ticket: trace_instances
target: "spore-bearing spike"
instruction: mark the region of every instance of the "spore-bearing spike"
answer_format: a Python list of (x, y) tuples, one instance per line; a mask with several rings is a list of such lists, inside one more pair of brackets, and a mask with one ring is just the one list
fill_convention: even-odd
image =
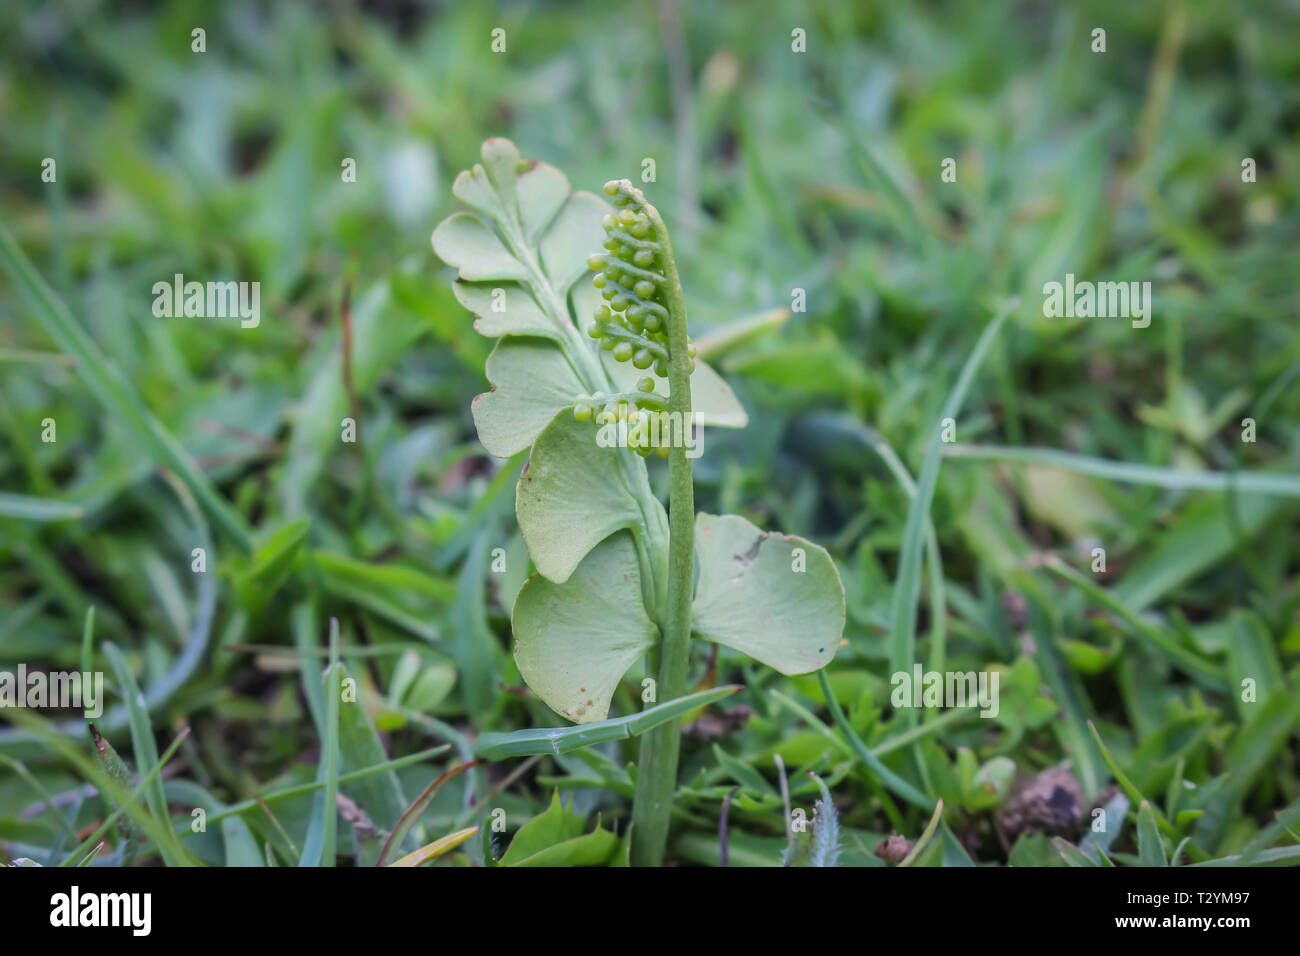
[[(654, 377), (667, 378), (671, 357), (668, 334), (668, 290), (663, 258), (667, 246), (665, 237), (656, 234), (656, 216), (647, 215), (648, 202), (640, 191), (627, 179), (607, 181), (602, 189), (618, 209), (603, 217), (604, 251), (592, 254), (587, 262), (604, 303), (597, 310), (587, 333), (618, 362), (631, 362), (636, 369), (652, 371), (638, 381), (636, 394), (590, 397), (574, 406), (575, 418), (626, 421), (629, 407), (635, 420), (637, 407), (666, 408), (666, 400), (654, 393)], [(690, 371), (694, 371), (695, 346), (689, 343)], [(649, 447), (638, 447), (638, 452), (649, 455)]]

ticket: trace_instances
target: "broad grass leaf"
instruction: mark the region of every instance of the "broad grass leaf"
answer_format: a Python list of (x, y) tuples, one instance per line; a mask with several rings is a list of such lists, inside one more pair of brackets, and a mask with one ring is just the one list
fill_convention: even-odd
[[(157, 743), (145, 699), (120, 649), (111, 642), (105, 642), (101, 647), (111, 667), (120, 692), (127, 706), (133, 753), (141, 776), (146, 779), (153, 777), (143, 791), (151, 814), (166, 825), (170, 819), (161, 776), (153, 773), (160, 765)], [(169, 866), (178, 865), (182, 855), (178, 842), (173, 838), (159, 845), (158, 849)]]
[(1255, 613), (1237, 609), (1229, 615), (1232, 639), (1227, 642), (1228, 658), (1227, 666), (1230, 685), (1239, 691), (1243, 688), (1243, 680), (1250, 679), (1254, 681), (1255, 696), (1252, 701), (1244, 701), (1240, 692), (1232, 694), (1240, 719), (1254, 717), (1255, 701), (1268, 700), (1276, 689), (1285, 684), (1285, 677), (1271, 636), (1265, 625)]
[(1219, 563), (1271, 522), (1282, 508), (1282, 499), (1253, 495), (1230, 496), (1210, 495), (1195, 499), (1187, 504), (1151, 542), (1146, 554), (1126, 569), (1123, 578), (1114, 589), (1114, 597), (1136, 611), (1144, 610), (1169, 592)]
[[(101, 735), (93, 722), (88, 722), (88, 728), (94, 747), (96, 756), (104, 770), (129, 793), (134, 787), (134, 776), (130, 768), (107, 739)], [(124, 813), (118, 818), (117, 831), (122, 855), (123, 865), (129, 865), (134, 859), (142, 833), (129, 814)], [(116, 809), (119, 805), (111, 791), (103, 794), (105, 801)]]
[(1101, 865), (1097, 860), (1089, 856), (1072, 844), (1058, 836), (1052, 838), (1051, 842), (1069, 866), (1080, 868), (1093, 868)]
[(563, 409), (538, 437), (516, 489), (516, 511), (518, 524), (536, 568), (545, 577), (559, 584), (566, 581), (593, 547), (618, 529), (636, 526), (641, 517), (638, 503), (618, 474), (618, 450), (597, 445), (597, 429), (589, 422), (579, 422)]
[[(365, 707), (362, 696), (340, 703), (338, 734), (341, 774), (348, 774), (382, 764), (389, 757)], [(370, 821), (387, 832), (394, 827), (408, 805), (396, 771), (389, 770), (368, 775), (347, 783), (340, 783), (339, 791), (363, 808)], [(369, 866), (376, 862), (379, 846), (358, 848), (358, 865)], [(343, 681), (352, 679), (346, 665), (341, 664)]]
[(489, 530), (485, 528), (475, 538), (460, 571), (457, 599), (451, 610), (448, 622), (451, 628), (450, 650), (458, 672), (458, 682), (463, 700), (477, 727), (487, 727), (493, 724), (503, 702), (499, 689), (501, 668), (498, 661), (502, 650), (488, 622), (486, 585), (489, 563)]
[(557, 584), (541, 576), (532, 577), (519, 593), (512, 615), (516, 662), (521, 674), (534, 693), (556, 712), (579, 724), (604, 720), (618, 682), (629, 667), (655, 644), (659, 632), (644, 610), (634, 541), (629, 533), (616, 533), (593, 548), (565, 584)]
[(846, 611), (844, 589), (833, 560), (822, 547), (799, 537), (764, 532), (742, 517), (731, 515), (721, 517), (700, 513), (696, 522), (696, 550), (699, 572), (693, 611), (693, 629), (701, 638), (732, 647), (787, 675), (808, 673), (826, 665), (836, 653), (843, 632)]
[(1045, 835), (1037, 832), (1028, 832), (1020, 835), (1008, 857), (1008, 865), (1016, 867), (1031, 867), (1064, 866), (1068, 865)]
[(1139, 809), (1137, 823), (1137, 841), (1140, 864), (1146, 867), (1167, 867), (1168, 861), (1151, 807), (1147, 802), (1143, 801)]
[(1121, 792), (1113, 795), (1102, 808), (1101, 829), (1097, 830), (1092, 828), (1093, 818), (1087, 818), (1088, 829), (1078, 842), (1078, 849), (1092, 860), (1097, 860), (1100, 853), (1109, 853), (1112, 845), (1121, 833), (1130, 805), (1128, 798)]
[(231, 816), (220, 821), (220, 829), (225, 853), (223, 865), (227, 867), (261, 867), (265, 865), (264, 858), (248, 825), (238, 816)]
[(29, 495), (0, 492), (0, 517), (39, 522), (51, 521), (72, 520), (82, 518), (85, 512), (83, 507), (77, 503)]
[(584, 389), (562, 351), (556, 345), (541, 339), (508, 337), (499, 342), (487, 361), (486, 374), (494, 389), (476, 397), (472, 405), (472, 412), (482, 445), (493, 457), (508, 458), (529, 447), (560, 409), (569, 407)]
[(1117, 518), (1114, 510), (1101, 495), (1094, 480), (1059, 468), (1041, 465), (1028, 465), (1023, 470), (1023, 500), (1031, 515), (1039, 521), (1054, 527), (1073, 541), (1083, 540), (1090, 535), (1101, 535), (1116, 522)]
[[(296, 517), (307, 512), (314, 494), (320, 491), (320, 477), (340, 447), (340, 419), (350, 414), (350, 402), (344, 382), (340, 337), (332, 330), (322, 335), (318, 344), (302, 362), (304, 368), (313, 369), (293, 416), (287, 459), (278, 494), (287, 517)], [(399, 358), (407, 354), (412, 344), (423, 334), (422, 323), (406, 320), (395, 290), (403, 284), (397, 278), (377, 282), (357, 296), (353, 304), (353, 336), (352, 373), (358, 397), (364, 399)]]
[(776, 790), (755, 768), (742, 760), (729, 754), (715, 743), (713, 747), (713, 753), (719, 765), (733, 780), (752, 791), (759, 794), (776, 795)]
[(242, 604), (251, 611), (256, 611), (263, 607), (285, 582), (291, 572), (310, 527), (311, 519), (303, 518), (288, 523), (277, 530), (250, 558), (245, 569), (236, 574), (234, 581), (235, 592)]
[(941, 865), (945, 867), (959, 868), (974, 867), (974, 863), (966, 849), (953, 834), (946, 824), (944, 824), (942, 838)]
[(324, 716), (320, 753), (317, 765), (316, 782), (322, 786), (312, 797), (310, 817), (298, 864), (301, 867), (336, 866), (338, 812), (337, 801), (340, 770), (339, 735), (342, 677), (342, 667), (339, 658), (340, 637), (337, 618), (330, 618), (329, 663), (322, 673)]
[(1153, 731), (1143, 735), (1128, 761), (1135, 787), (1144, 792), (1154, 791), (1165, 785), (1173, 774), (1177, 760), (1181, 757), (1190, 760), (1195, 758), (1200, 748), (1210, 737), (1216, 727), (1214, 711), (1205, 711), (1171, 719)]

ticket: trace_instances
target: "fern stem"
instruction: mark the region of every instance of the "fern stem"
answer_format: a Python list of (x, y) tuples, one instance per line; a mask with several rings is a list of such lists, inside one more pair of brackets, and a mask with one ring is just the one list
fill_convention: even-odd
[[(692, 468), (684, 440), (669, 450), (669, 553), (667, 606), (658, 617), (662, 633), (657, 675), (656, 701), (665, 702), (685, 695), (689, 653), (694, 562), (694, 508)], [(666, 848), (678, 766), (681, 722), (679, 718), (642, 735), (632, 819), (631, 855), (634, 866), (660, 866)], [(681, 421), (683, 440), (691, 422), (690, 362), (684, 297), (667, 230), (658, 211), (648, 203), (643, 208), (664, 251), (665, 296), (668, 306), (669, 412)]]

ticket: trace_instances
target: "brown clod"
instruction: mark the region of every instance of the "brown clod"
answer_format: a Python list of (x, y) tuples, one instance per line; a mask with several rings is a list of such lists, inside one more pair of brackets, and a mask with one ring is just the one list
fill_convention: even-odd
[(914, 842), (899, 835), (895, 832), (885, 839), (879, 842), (873, 851), (875, 856), (884, 860), (889, 864), (896, 865), (906, 858), (911, 852), (914, 847)]
[(1081, 787), (1070, 771), (1066, 762), (1044, 770), (1032, 779), (1018, 781), (1005, 805), (997, 814), (997, 824), (1007, 844), (1013, 845), (1018, 836), (1028, 831), (1052, 835), (1064, 834), (1075, 828), (1083, 816), (1082, 795)]

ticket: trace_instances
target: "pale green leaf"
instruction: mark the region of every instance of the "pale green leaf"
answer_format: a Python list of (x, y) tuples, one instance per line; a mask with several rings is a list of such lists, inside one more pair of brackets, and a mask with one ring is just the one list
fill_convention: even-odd
[[(702, 424), (716, 427), (743, 428), (748, 425), (748, 415), (730, 387), (710, 365), (702, 360), (696, 359), (696, 368), (690, 379), (692, 407), (693, 411)], [(665, 380), (663, 387), (664, 394), (669, 394), (670, 390)]]
[(462, 279), (472, 281), (499, 279), (527, 280), (530, 276), (527, 268), (515, 258), (493, 231), (478, 217), (468, 213), (456, 213), (440, 223), (432, 235), (432, 245), (435, 252), (443, 261), (457, 269)]
[(518, 524), (530, 554), (540, 574), (559, 584), (567, 580), (590, 550), (616, 530), (635, 526), (641, 517), (638, 503), (618, 474), (618, 450), (597, 445), (597, 428), (590, 422), (579, 422), (566, 410), (561, 411), (538, 437), (516, 489), (516, 509)]
[(486, 374), (493, 387), (492, 391), (477, 396), (472, 405), (472, 412), (481, 443), (492, 456), (508, 458), (529, 447), (560, 409), (571, 406), (584, 389), (564, 354), (556, 345), (541, 339), (516, 337), (506, 337), (499, 342), (486, 362)]
[(732, 647), (787, 675), (808, 673), (827, 665), (838, 648), (845, 622), (845, 593), (835, 564), (824, 548), (798, 537), (764, 532), (742, 517), (731, 515), (719, 517), (701, 513), (696, 520), (696, 550), (699, 574), (693, 613), (693, 628), (699, 637)]
[(534, 242), (544, 229), (551, 223), (570, 195), (570, 185), (563, 173), (549, 164), (533, 161), (525, 171), (519, 174), (516, 183), (518, 207), (525, 238), (530, 242)]
[(519, 594), (512, 615), (516, 662), (521, 674), (534, 693), (556, 712), (579, 724), (605, 719), (616, 686), (627, 669), (653, 646), (659, 635), (656, 627), (646, 614), (642, 601), (637, 556), (630, 533), (615, 533), (592, 550), (564, 585), (539, 576), (531, 577)]
[(452, 189), (454, 195), (463, 202), (492, 219), (499, 221), (505, 217), (504, 209), (483, 167), (476, 163), (473, 168), (461, 172), (454, 181)]
[(575, 191), (557, 215), (542, 240), (540, 245), (541, 261), (552, 287), (558, 295), (564, 296), (571, 285), (588, 271), (587, 259), (593, 254), (600, 251), (603, 238), (601, 220), (611, 209), (604, 201), (590, 193)]
[(481, 148), (481, 154), (487, 175), (497, 193), (506, 207), (510, 208), (515, 204), (516, 182), (521, 162), (520, 154), (514, 143), (508, 139), (500, 137), (493, 137), (484, 141)]
[(555, 323), (539, 306), (527, 290), (514, 282), (496, 282), (474, 283), (458, 280), (453, 285), (453, 290), (459, 302), (475, 316), (474, 327), (481, 335), (494, 338), (507, 335), (544, 337), (558, 340), (559, 332)]
[(470, 169), (459, 174), (453, 184), (453, 193), (466, 204), (500, 223), (514, 217), (516, 205), (516, 181), (520, 158), (518, 150), (510, 140), (502, 138), (489, 138), (481, 147), (482, 164), (476, 164)]

